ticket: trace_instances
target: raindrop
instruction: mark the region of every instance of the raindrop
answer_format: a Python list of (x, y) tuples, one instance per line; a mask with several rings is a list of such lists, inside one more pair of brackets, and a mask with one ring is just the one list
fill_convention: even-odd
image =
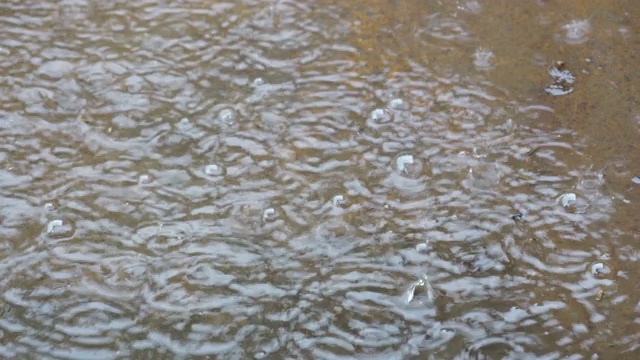
[(222, 176), (224, 173), (224, 169), (221, 167), (215, 164), (211, 164), (206, 166), (204, 170), (206, 175), (214, 177), (215, 176)]
[(271, 208), (267, 208), (269, 209), (264, 210), (263, 215), (263, 220), (265, 221), (269, 221), (274, 219), (277, 217), (277, 213), (275, 209)]
[(371, 113), (370, 118), (374, 123), (381, 124), (390, 122), (392, 119), (391, 115), (388, 110), (379, 108), (374, 110)]
[(563, 194), (559, 199), (561, 205), (566, 208), (574, 203), (575, 203), (576, 199), (577, 199), (575, 194), (573, 193), (565, 193), (567, 194)]
[(230, 124), (236, 121), (237, 115), (235, 110), (230, 108), (226, 108), (222, 110), (221, 110), (219, 114), (219, 119), (224, 122), (228, 124)]

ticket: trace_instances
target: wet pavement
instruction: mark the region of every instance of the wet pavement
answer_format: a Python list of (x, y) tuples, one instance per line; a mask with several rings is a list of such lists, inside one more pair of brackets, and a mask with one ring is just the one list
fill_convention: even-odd
[(640, 355), (640, 187), (639, 28), (640, 7), (633, 1), (437, 1), (433, 0), (159, 1), (12, 0), (0, 4), (0, 352), (0, 358), (42, 359), (635, 359)]

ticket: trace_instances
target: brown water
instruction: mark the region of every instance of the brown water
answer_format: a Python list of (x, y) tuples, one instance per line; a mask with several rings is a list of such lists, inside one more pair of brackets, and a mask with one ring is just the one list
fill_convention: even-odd
[(640, 175), (639, 34), (637, 0), (493, 1), (378, 0), (230, 1), (8, 0), (0, 3), (0, 357), (22, 359), (619, 359), (640, 357), (640, 186), (631, 180)]

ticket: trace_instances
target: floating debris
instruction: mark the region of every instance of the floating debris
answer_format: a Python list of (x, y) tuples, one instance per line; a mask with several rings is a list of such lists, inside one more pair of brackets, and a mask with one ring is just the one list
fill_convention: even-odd
[(599, 290), (599, 291), (596, 296), (596, 301), (601, 301), (604, 295), (604, 290)]

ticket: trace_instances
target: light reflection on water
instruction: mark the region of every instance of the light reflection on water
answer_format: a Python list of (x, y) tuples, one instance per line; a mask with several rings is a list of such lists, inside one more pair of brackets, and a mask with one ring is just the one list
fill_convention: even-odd
[[(405, 1), (337, 2), (294, 1), (194, 2), (116, 1), (8, 2), (1, 5), (0, 176), (0, 282), (0, 355), (9, 358), (417, 358), (595, 359), (637, 352), (636, 299), (639, 186), (631, 179), (640, 174), (634, 60), (628, 50), (629, 20), (637, 15), (632, 3), (535, 1), (515, 7), (503, 3)], [(571, 71), (573, 92), (556, 98), (544, 93), (559, 60)]]

